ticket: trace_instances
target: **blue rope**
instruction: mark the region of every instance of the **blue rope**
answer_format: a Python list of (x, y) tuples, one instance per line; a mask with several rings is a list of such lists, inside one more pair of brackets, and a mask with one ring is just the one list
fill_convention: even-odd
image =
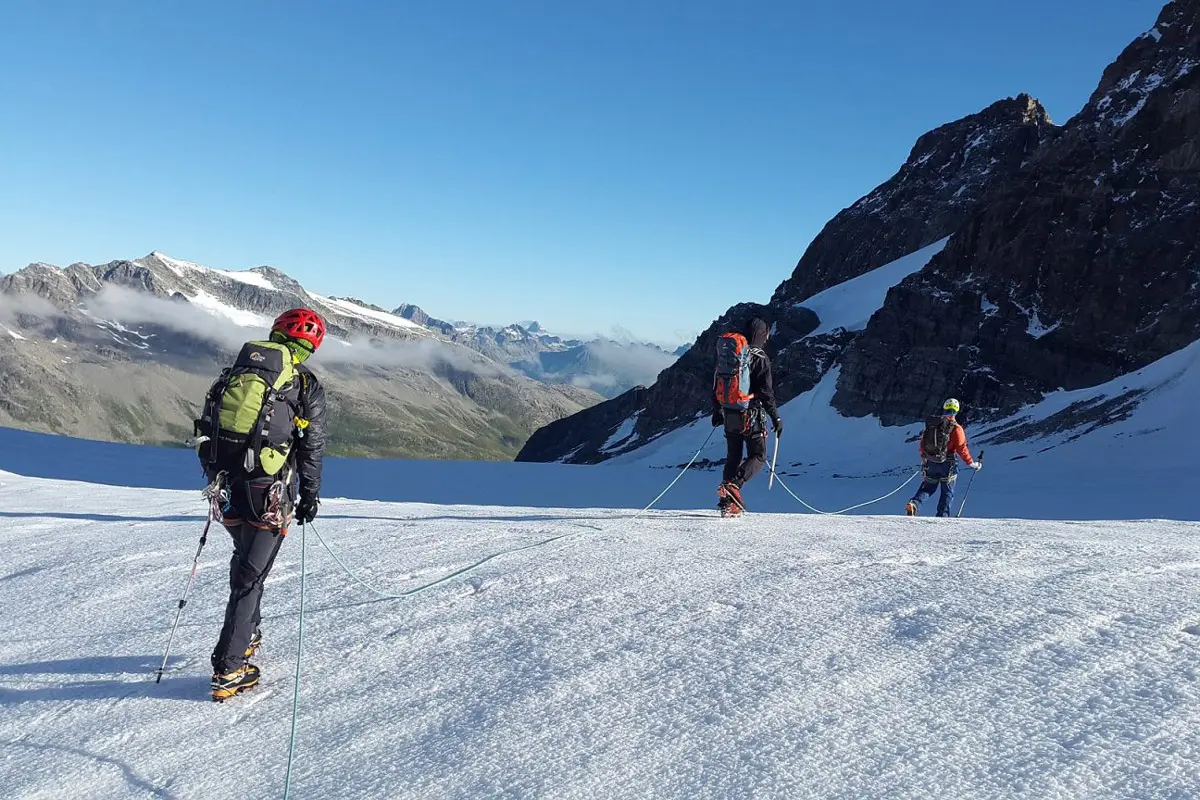
[(284, 800), (289, 799), (293, 763), (296, 740), (304, 631), (305, 587), (305, 562), (306, 540), (305, 536), (307, 525), (301, 524), (300, 582), (300, 602), (296, 665), (294, 677), (294, 688), (290, 738), (285, 781)]
[(833, 512), (823, 511), (812, 506), (793, 492), (772, 468), (772, 473), (787, 493), (809, 510), (819, 515), (832, 516), (844, 514), (888, 499), (898, 493), (921, 474), (921, 470), (918, 470), (901, 485), (886, 495)]
[[(538, 548), (575, 534), (571, 533), (562, 534), (530, 544), (492, 554), (428, 583), (393, 594), (384, 592), (369, 584), (348, 567), (324, 539), (316, 528), (310, 524), (301, 524), (300, 593), (299, 625), (290, 739), (285, 780), (284, 800), (289, 800), (292, 770), (294, 761), (299, 703), (304, 632), (306, 529), (311, 526), (318, 540), (345, 573), (364, 588), (383, 599), (400, 599), (421, 593), (471, 571), (499, 557), (529, 549)], [(621, 521), (628, 522), (644, 515), (668, 493), (691, 467), (711, 440), (716, 428), (714, 428), (692, 458), (669, 485), (643, 509), (635, 515)]]
[(575, 534), (561, 534), (541, 541), (491, 554), (469, 565), (465, 566), (431, 582), (393, 594), (386, 593), (372, 586), (350, 569), (323, 538), (313, 525), (314, 533), (320, 542), (343, 570), (354, 580), (366, 589), (383, 599), (399, 599), (417, 594), (437, 586), (502, 556), (526, 550), (544, 546), (558, 540)]

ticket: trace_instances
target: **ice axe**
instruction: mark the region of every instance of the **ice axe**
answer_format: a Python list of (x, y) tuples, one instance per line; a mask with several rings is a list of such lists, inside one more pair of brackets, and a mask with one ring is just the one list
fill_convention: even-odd
[[(974, 470), (972, 475), (964, 492), (962, 503), (956, 517), (961, 517), (971, 487), (978, 471)], [(980, 465), (982, 465), (985, 451), (981, 449), (977, 460)]]
[(772, 488), (775, 477), (775, 473), (779, 449), (779, 443), (780, 437), (776, 433), (774, 451), (771, 464), (768, 486), (768, 491)]

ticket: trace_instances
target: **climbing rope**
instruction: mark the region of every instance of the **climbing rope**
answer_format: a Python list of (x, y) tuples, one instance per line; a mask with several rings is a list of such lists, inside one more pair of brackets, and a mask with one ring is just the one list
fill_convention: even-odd
[(304, 636), (304, 621), (306, 572), (305, 568), (306, 536), (307, 524), (301, 524), (300, 585), (299, 618), (296, 666), (294, 676), (293, 704), (291, 722), (291, 729), (285, 779), (284, 800), (289, 799), (297, 729), (302, 656)]
[[(320, 543), (347, 575), (364, 588), (384, 600), (400, 599), (418, 594), (465, 574), (497, 558), (522, 551), (542, 547), (577, 533), (561, 534), (541, 541), (494, 553), (430, 582), (396, 593), (385, 592), (373, 586), (353, 571), (323, 538), (315, 526), (310, 523), (301, 525), (300, 588), (300, 601), (296, 667), (294, 675), (294, 685), (291, 727), (284, 792), (284, 800), (289, 800), (290, 794), (291, 778), (295, 752), (304, 633), (305, 587), (305, 533), (310, 526)], [(644, 508), (634, 516), (622, 519), (620, 524), (626, 524), (649, 512), (678, 482), (696, 461), (712, 439), (715, 427), (694, 455), (667, 487)]]
[(687, 472), (699, 457), (701, 453), (708, 445), (717, 429), (714, 427), (710, 432), (703, 443), (690, 460), (683, 468), (671, 483), (641, 511), (631, 517), (623, 519), (623, 522), (627, 522), (637, 519), (651, 510), (678, 482)]
[(497, 558), (514, 553), (543, 546), (573, 534), (561, 534), (542, 541), (494, 553), (428, 583), (393, 594), (381, 591), (371, 585), (349, 568), (323, 538), (314, 526), (310, 525), (319, 541), (348, 576), (365, 588), (382, 599), (399, 599), (418, 594), (477, 568)]
[(897, 488), (883, 496), (836, 511), (824, 511), (816, 508), (808, 503), (793, 492), (772, 467), (772, 473), (776, 479), (785, 490), (791, 496), (807, 509), (821, 515), (833, 516), (840, 515), (886, 500), (900, 492), (917, 477), (922, 473), (919, 469)]
[[(556, 535), (544, 540), (491, 554), (479, 560), (428, 583), (396, 593), (385, 592), (373, 586), (353, 571), (323, 538), (318, 530), (310, 523), (311, 528), (321, 544), (348, 576), (364, 588), (384, 600), (399, 599), (418, 594), (472, 571), (489, 562), (503, 556), (531, 549), (542, 547), (562, 539), (579, 534), (575, 532)], [(633, 516), (620, 518), (619, 523), (626, 524), (644, 516), (672, 489), (694, 464), (712, 439), (715, 427), (704, 442), (675, 478), (648, 504)]]

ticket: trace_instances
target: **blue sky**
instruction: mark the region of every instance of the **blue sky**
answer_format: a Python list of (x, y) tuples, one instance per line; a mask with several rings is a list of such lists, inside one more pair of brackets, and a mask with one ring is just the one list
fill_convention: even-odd
[(531, 319), (572, 334), (621, 328), (664, 343), (686, 340), (736, 301), (765, 301), (828, 219), (894, 173), (920, 133), (1023, 91), (1040, 98), (1059, 123), (1079, 110), (1121, 48), (1153, 24), (1162, 4), (1153, 0), (847, 0), (843, 2), (486, 0), (208, 3), (21, 1), (0, 7), (0, 271), (13, 271), (31, 261), (99, 263), (156, 251), (226, 269), (275, 264), (320, 293), (357, 296), (384, 306), (415, 302), (436, 316), (491, 322)]

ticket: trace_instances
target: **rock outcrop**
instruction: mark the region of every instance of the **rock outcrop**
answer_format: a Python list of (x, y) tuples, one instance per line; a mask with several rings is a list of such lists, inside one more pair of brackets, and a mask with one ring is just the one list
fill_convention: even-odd
[[(633, 417), (600, 409), (555, 423), (554, 442), (536, 433), (519, 458), (595, 462), (636, 447), (696, 418), (709, 403), (712, 335), (752, 311), (783, 325), (772, 341), (781, 401), (808, 390), (835, 365), (841, 365), (833, 406), (847, 416), (875, 415), (886, 425), (914, 422), (949, 394), (965, 400), (971, 419), (1000, 419), (1053, 390), (1088, 387), (1137, 369), (1200, 338), (1200, 22), (1200, 0), (1175, 0), (1164, 8), (1155, 27), (1132, 42), (1107, 70), (1084, 109), (1059, 129), (1037, 101), (1024, 94), (921, 136), (899, 173), (830, 221), (765, 307), (734, 307), (643, 394), (628, 445), (608, 446), (610, 434)], [(837, 329), (815, 336), (795, 314), (811, 296), (949, 236), (944, 248), (926, 266), (893, 286), (862, 332)]]
[(1200, 0), (1169, 3), (1153, 30), (1134, 41), (1108, 69), (1088, 104), (968, 221), (926, 269), (897, 286), (846, 355), (833, 405), (848, 416), (877, 415), (886, 424), (909, 422), (943, 395), (958, 395), (985, 418), (1005, 415), (1053, 390), (1089, 387), (1136, 369), (1200, 338), (1200, 70)]
[[(1016, 174), (1039, 145), (1054, 135), (1054, 128), (1041, 104), (1025, 95), (995, 103), (980, 112), (921, 136), (899, 173), (830, 221), (810, 245), (791, 276), (778, 287), (768, 305), (745, 303), (732, 307), (696, 340), (641, 398), (636, 425), (637, 436), (625, 449), (636, 447), (704, 414), (710, 405), (713, 346), (718, 335), (732, 327), (741, 327), (751, 314), (761, 316), (776, 328), (767, 349), (774, 361), (779, 398), (782, 403), (812, 388), (840, 357), (857, 334), (840, 330), (814, 337), (808, 335), (820, 325), (817, 315), (803, 307), (803, 301), (823, 290), (863, 274), (946, 237), (974, 213), (991, 190)], [(617, 413), (630, 402), (624, 397), (611, 406), (557, 423), (552, 434), (534, 436), (518, 456), (519, 460), (591, 463), (623, 451), (599, 449), (627, 416)]]

